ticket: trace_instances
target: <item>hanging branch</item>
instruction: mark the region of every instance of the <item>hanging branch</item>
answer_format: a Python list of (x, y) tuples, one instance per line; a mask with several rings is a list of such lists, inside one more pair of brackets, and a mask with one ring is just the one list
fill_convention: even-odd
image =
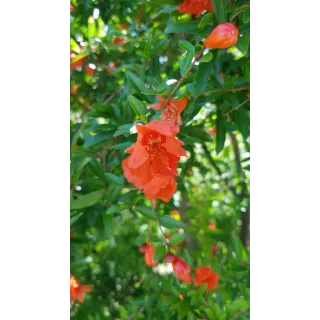
[(174, 88), (171, 92), (164, 106), (165, 108), (168, 103), (169, 103), (172, 98), (174, 94), (178, 89), (186, 77), (192, 69), (195, 64), (199, 59), (201, 55), (205, 49), (205, 47), (203, 47), (200, 52), (196, 55), (193, 61), (190, 66), (185, 73), (178, 82)]

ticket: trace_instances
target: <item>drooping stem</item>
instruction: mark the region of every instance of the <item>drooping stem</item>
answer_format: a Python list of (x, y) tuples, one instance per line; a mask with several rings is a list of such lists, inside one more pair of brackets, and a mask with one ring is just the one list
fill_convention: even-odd
[(184, 80), (192, 69), (195, 64), (199, 59), (201, 56), (201, 55), (205, 49), (205, 47), (203, 47), (200, 52), (196, 55), (193, 61), (190, 66), (185, 73), (177, 83), (173, 90), (171, 92), (164, 106), (165, 108), (168, 103), (169, 103), (172, 98), (174, 94), (178, 89)]
[(236, 108), (232, 109), (229, 111), (223, 114), (223, 116), (225, 116), (236, 110), (237, 110), (247, 103), (248, 101), (249, 103), (250, 99), (249, 97), (248, 99), (239, 104)]
[(162, 229), (159, 219), (158, 215), (155, 209), (156, 207), (156, 202), (154, 199), (152, 202), (152, 211), (154, 212), (158, 226), (163, 237), (164, 243), (164, 244), (168, 249), (169, 247), (169, 243), (166, 238)]
[(212, 93), (225, 93), (230, 92), (241, 91), (250, 90), (250, 87), (248, 86), (246, 87), (233, 88), (227, 89), (216, 89), (204, 92), (203, 92), (199, 95), (202, 95)]

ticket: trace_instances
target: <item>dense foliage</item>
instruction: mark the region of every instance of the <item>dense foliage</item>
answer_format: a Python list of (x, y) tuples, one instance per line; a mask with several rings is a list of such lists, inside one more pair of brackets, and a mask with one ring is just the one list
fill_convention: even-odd
[[(249, 214), (250, 210), (249, 193), (250, 148), (249, 143), (250, 69), (249, 46), (250, 8), (248, 0), (230, 1), (219, 0), (207, 1), (198, 15), (192, 1), (170, 0), (103, 0), (71, 0), (71, 58), (71, 156), (71, 273), (74, 286), (72, 290), (71, 318), (76, 319), (239, 319), (249, 319)], [(149, 186), (147, 191), (128, 181), (122, 162), (131, 155), (124, 151), (137, 141), (137, 125), (149, 126), (154, 121), (165, 121), (164, 114), (175, 100), (181, 100), (176, 137), (183, 142), (187, 157), (181, 153), (176, 161), (178, 176), (172, 171), (172, 178), (177, 184), (175, 193), (166, 200), (168, 194), (156, 202), (148, 200), (157, 192)], [(190, 274), (179, 276), (181, 259), (190, 269)], [(223, 32), (223, 41), (217, 38), (217, 32)], [(210, 283), (210, 290), (206, 290), (205, 282)], [(163, 187), (163, 180), (154, 187)], [(207, 44), (204, 49), (204, 40), (209, 36)], [(232, 35), (224, 36), (231, 29)], [(224, 26), (213, 31), (219, 24)]]

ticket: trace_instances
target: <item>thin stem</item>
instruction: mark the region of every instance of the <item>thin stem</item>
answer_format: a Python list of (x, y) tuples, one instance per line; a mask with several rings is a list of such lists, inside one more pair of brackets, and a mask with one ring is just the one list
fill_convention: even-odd
[(118, 93), (120, 93), (123, 88), (119, 88), (118, 90), (114, 92), (111, 96), (104, 101), (103, 104), (105, 104), (112, 100)]
[(150, 243), (152, 234), (152, 221), (150, 221), (149, 226), (148, 241), (148, 243)]
[(250, 90), (250, 87), (248, 86), (246, 87), (233, 88), (227, 89), (216, 89), (204, 92), (203, 92), (199, 95), (202, 95), (212, 93), (223, 93), (230, 92), (241, 91)]
[(249, 100), (250, 102), (250, 98), (249, 98), (243, 102), (236, 107), (237, 108), (232, 109), (229, 111), (223, 114), (223, 116), (225, 116), (236, 110), (237, 110), (247, 103)]
[(198, 60), (205, 49), (205, 47), (203, 47), (199, 53), (195, 56), (194, 60), (191, 64), (190, 66), (185, 73), (178, 82), (174, 88), (171, 92), (164, 106), (164, 109), (168, 103), (169, 103), (172, 98), (174, 94), (178, 89), (182, 83), (193, 67)]
[(164, 240), (164, 244), (168, 249), (169, 247), (169, 243), (166, 238), (163, 231), (160, 223), (159, 218), (157, 214), (155, 209), (156, 205), (156, 202), (154, 201), (152, 201), (152, 210), (154, 213), (155, 214), (157, 223)]
[(229, 320), (234, 320), (235, 319), (243, 313), (249, 310), (246, 310), (248, 309), (244, 310), (243, 310), (239, 312), (232, 316)]

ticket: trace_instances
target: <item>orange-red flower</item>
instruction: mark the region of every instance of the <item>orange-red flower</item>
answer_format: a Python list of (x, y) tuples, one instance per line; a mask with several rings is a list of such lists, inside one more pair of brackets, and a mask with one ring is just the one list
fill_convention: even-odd
[(190, 266), (183, 260), (176, 256), (171, 253), (168, 253), (166, 256), (166, 262), (171, 263), (175, 274), (180, 280), (188, 283), (192, 283), (193, 282), (190, 274)]
[(84, 300), (84, 294), (92, 291), (91, 285), (81, 285), (79, 281), (71, 274), (70, 277), (70, 298), (72, 303), (73, 303), (77, 300), (82, 303)]
[(195, 271), (195, 280), (198, 285), (207, 284), (207, 289), (205, 290), (215, 289), (217, 286), (219, 279), (219, 275), (215, 272), (208, 266), (206, 267), (197, 267)]
[(106, 68), (107, 72), (111, 73), (112, 71), (116, 69), (119, 65), (117, 62), (112, 63), (114, 62), (110, 63), (109, 64)]
[(71, 52), (70, 55), (70, 71), (72, 71), (78, 68), (78, 67), (82, 67), (83, 63), (87, 61), (87, 57), (80, 58), (80, 59), (74, 62), (73, 63), (74, 59), (78, 56), (73, 52)]
[(126, 39), (125, 38), (115, 37), (114, 39), (113, 37), (112, 43), (115, 44), (122, 43), (126, 42)]
[(216, 127), (212, 127), (214, 128), (209, 128), (208, 131), (211, 136), (215, 136), (216, 134)]
[(208, 228), (208, 229), (212, 231), (216, 230), (216, 225), (214, 223), (210, 222), (209, 221)]
[(96, 70), (92, 68), (88, 65), (86, 65), (84, 69), (84, 72), (89, 75), (92, 76), (94, 75)]
[(213, 30), (210, 34), (205, 40), (203, 45), (207, 48), (228, 48), (236, 44), (238, 40), (238, 29), (231, 23), (223, 23), (225, 24), (220, 24), (216, 27)]
[(177, 210), (172, 210), (171, 213), (171, 215), (175, 216), (179, 216), (179, 211)]
[(205, 10), (213, 13), (214, 9), (212, 5), (212, 1), (210, 0), (184, 0), (184, 2), (180, 4), (179, 5), (178, 10), (179, 8), (179, 13), (184, 13), (193, 14), (199, 16), (200, 16), (203, 11)]
[(165, 108), (166, 99), (162, 98), (161, 96), (157, 96), (157, 98), (160, 102), (156, 104), (152, 104), (148, 106), (155, 110), (163, 110), (164, 108), (164, 112), (160, 115), (163, 120), (169, 120), (176, 121), (180, 125), (182, 124), (181, 113), (185, 108), (187, 104), (188, 100), (185, 98), (178, 100), (171, 99)]
[(157, 265), (158, 262), (156, 261), (154, 261), (154, 257), (155, 249), (151, 243), (145, 243), (141, 245), (139, 249), (140, 253), (144, 253), (144, 256), (146, 265), (151, 267)]
[(212, 245), (211, 252), (212, 250), (212, 254), (216, 254), (218, 252), (218, 248), (217, 244), (213, 244), (215, 245)]
[(144, 191), (146, 197), (151, 200), (158, 199), (168, 202), (171, 198), (176, 189), (177, 184), (173, 177), (177, 175), (177, 170), (178, 162), (181, 156), (187, 156), (185, 151), (181, 146), (184, 144), (174, 136), (179, 132), (179, 127), (171, 121), (164, 121), (155, 120), (145, 125), (137, 125), (138, 137), (137, 142), (126, 150), (126, 152), (132, 154), (121, 163), (124, 170), (124, 175), (128, 181), (135, 185), (139, 189)]

